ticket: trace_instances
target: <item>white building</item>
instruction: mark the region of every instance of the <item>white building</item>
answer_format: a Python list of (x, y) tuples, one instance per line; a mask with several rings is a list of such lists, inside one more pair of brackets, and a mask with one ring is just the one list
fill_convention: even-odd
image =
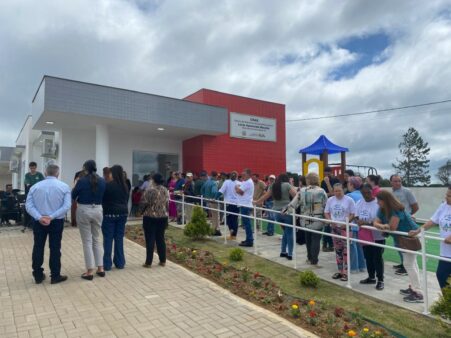
[(11, 162), (14, 188), (24, 189), (23, 179), (28, 169), (28, 162), (35, 161), (38, 165), (38, 170), (42, 171), (48, 161), (55, 161), (61, 168), (60, 178), (71, 186), (75, 174), (86, 160), (93, 159), (97, 161), (98, 175), (102, 175), (102, 168), (116, 164), (122, 165), (135, 185), (146, 174), (152, 171), (158, 171), (167, 175), (170, 170), (181, 170), (182, 158), (182, 144), (184, 140), (200, 135), (216, 135), (228, 133), (228, 109), (183, 100), (47, 76), (44, 76), (32, 101), (32, 115), (27, 118), (18, 137)]

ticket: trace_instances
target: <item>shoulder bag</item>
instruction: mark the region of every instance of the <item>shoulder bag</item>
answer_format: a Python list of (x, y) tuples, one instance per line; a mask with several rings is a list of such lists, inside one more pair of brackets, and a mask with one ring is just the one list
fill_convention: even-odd
[[(404, 236), (400, 235), (398, 238), (399, 247), (403, 249), (414, 251), (418, 251), (422, 249), (421, 243), (418, 237), (414, 237)], [(414, 230), (418, 228), (418, 226), (411, 217), (410, 215), (404, 212), (406, 219), (410, 224), (410, 225), (413, 231)]]

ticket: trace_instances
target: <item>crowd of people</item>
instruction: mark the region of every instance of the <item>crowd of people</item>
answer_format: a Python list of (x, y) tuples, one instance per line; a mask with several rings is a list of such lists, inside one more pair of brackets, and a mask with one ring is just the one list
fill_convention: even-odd
[[(201, 184), (199, 192), (191, 191), (186, 196), (201, 196), (208, 201), (204, 206), (208, 207), (206, 211), (210, 218), (215, 235), (220, 235), (219, 226), (221, 219), (218, 204), (219, 199), (225, 201), (227, 210), (225, 220), (230, 232), (229, 240), (235, 240), (237, 235), (239, 214), (245, 231), (245, 240), (239, 243), (240, 246), (253, 247), (254, 237), (250, 214), (255, 206), (267, 208), (263, 216), (267, 219), (267, 227), (263, 234), (269, 236), (274, 236), (274, 223), (293, 225), (292, 211), (315, 219), (301, 219), (299, 225), (313, 231), (297, 231), (302, 233), (307, 250), (306, 262), (314, 267), (318, 266), (321, 243), (323, 252), (335, 251), (337, 270), (331, 278), (348, 281), (348, 255), (350, 255), (350, 273), (366, 272), (368, 276), (360, 281), (361, 284), (375, 285), (376, 290), (384, 290), (384, 263), (383, 258), (384, 248), (376, 245), (385, 245), (390, 231), (401, 231), (416, 237), (420, 228), (415, 220), (415, 214), (420, 208), (411, 190), (402, 186), (402, 179), (398, 174), (390, 177), (392, 191), (380, 189), (380, 176), (370, 175), (364, 179), (354, 174), (353, 170), (347, 170), (341, 180), (333, 175), (332, 168), (327, 167), (322, 182), (316, 173), (308, 173), (306, 177), (300, 176), (297, 184), (285, 172), (278, 176), (270, 175), (263, 181), (248, 169), (239, 174), (235, 171), (230, 174), (211, 172), (210, 177), (203, 171), (193, 184), (191, 178), (189, 185)], [(423, 302), (418, 265), (415, 254), (399, 251), (401, 263), (393, 266), (397, 275), (409, 277), (409, 287), (400, 291), (405, 302)], [(450, 259), (451, 241), (451, 187), (443, 203), (428, 223), (423, 226), (427, 229), (436, 223), (440, 228), (440, 235), (444, 240), (441, 245), (441, 255)], [(296, 240), (291, 226), (282, 226), (281, 256), (291, 261)], [(437, 276), (440, 286), (444, 287), (447, 278), (451, 273), (451, 262), (440, 261)], [(346, 227), (342, 224), (348, 219), (351, 224), (349, 236), (356, 239), (377, 244), (372, 245), (351, 241), (349, 253), (346, 244)], [(404, 236), (391, 233), (396, 247), (408, 250), (413, 249), (402, 241)], [(183, 194), (184, 175), (175, 173)], [(188, 197), (187, 203), (199, 204), (199, 198), (190, 201)], [(258, 207), (255, 212), (258, 219), (262, 217)], [(180, 220), (180, 213), (174, 213), (174, 219)], [(191, 206), (185, 203), (185, 210), (190, 210)], [(332, 233), (332, 237), (318, 232)], [(257, 221), (257, 228), (261, 225)]]
[[(298, 233), (307, 247), (307, 264), (318, 267), (321, 244), (323, 252), (335, 251), (337, 270), (331, 278), (348, 281), (348, 255), (350, 255), (351, 273), (367, 272), (368, 276), (360, 284), (374, 285), (377, 290), (384, 290), (384, 275), (383, 246), (390, 232), (396, 247), (412, 250), (406, 243), (405, 236), (391, 234), (390, 230), (410, 233), (411, 239), (421, 231), (414, 218), (419, 207), (415, 197), (410, 190), (402, 186), (402, 178), (398, 175), (391, 175), (391, 191), (379, 188), (380, 176), (370, 175), (364, 179), (347, 169), (341, 180), (334, 176), (331, 168), (325, 168), (323, 181), (318, 174), (312, 172), (300, 177), (296, 183), (288, 174), (270, 175), (263, 180), (249, 169), (240, 172), (222, 173), (202, 171), (198, 174), (173, 172), (167, 179), (158, 173), (146, 176), (143, 182), (132, 188), (120, 164), (104, 169), (102, 178), (97, 173), (96, 163), (91, 160), (85, 162), (81, 171), (77, 173), (73, 190), (57, 179), (59, 168), (55, 165), (49, 165), (46, 170), (46, 179), (34, 183), (29, 190), (25, 208), (34, 220), (33, 275), (37, 284), (45, 279), (42, 267), (45, 241), (49, 236), (51, 283), (63, 282), (67, 277), (61, 274), (60, 249), (65, 213), (76, 203), (74, 219), (80, 231), (85, 261), (85, 270), (80, 278), (91, 280), (96, 276), (103, 277), (114, 266), (118, 269), (124, 269), (126, 262), (123, 245), (126, 221), (129, 215), (142, 216), (147, 252), (143, 267), (152, 267), (154, 249), (156, 245), (160, 265), (164, 266), (166, 261), (165, 230), (170, 221), (182, 223), (183, 207), (186, 223), (190, 220), (193, 206), (202, 204), (209, 218), (214, 235), (221, 236), (220, 225), (225, 221), (229, 229), (228, 240), (236, 240), (239, 227), (239, 218), (245, 231), (245, 239), (238, 245), (248, 247), (255, 245), (251, 213), (255, 213), (257, 217), (266, 219), (266, 230), (260, 221), (255, 225), (267, 236), (274, 236), (276, 223), (283, 225), (280, 256), (291, 261)], [(408, 288), (400, 290), (406, 302), (423, 302), (416, 254), (400, 251), (401, 264), (394, 266), (397, 275), (408, 275), (410, 283)], [(441, 256), (451, 259), (451, 187), (447, 190), (446, 199), (423, 228), (428, 229), (434, 225), (440, 226), (440, 235), (444, 240), (441, 244)], [(443, 288), (451, 271), (451, 262), (440, 261), (437, 273), (439, 284)], [(293, 236), (293, 212), (311, 217), (298, 219), (300, 227), (305, 227), (306, 231), (300, 230)], [(349, 253), (346, 243), (347, 230), (343, 224), (347, 219), (351, 222), (349, 236), (367, 242), (363, 244), (352, 240)], [(130, 213), (128, 206), (131, 193), (132, 206)], [(260, 207), (266, 208), (262, 214)], [(363, 226), (373, 226), (372, 230)]]

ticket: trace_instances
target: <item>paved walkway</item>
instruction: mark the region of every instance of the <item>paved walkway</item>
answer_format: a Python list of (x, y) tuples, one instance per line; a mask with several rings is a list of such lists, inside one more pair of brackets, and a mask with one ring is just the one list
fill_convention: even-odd
[[(31, 275), (32, 232), (22, 233), (19, 227), (9, 228), (0, 228), (0, 337), (186, 337), (314, 337), (314, 335), (299, 328), (274, 314), (245, 301), (210, 282), (169, 261), (165, 268), (157, 266), (147, 270), (141, 267), (145, 254), (145, 248), (126, 240), (127, 267), (123, 270), (113, 270), (104, 278), (95, 278), (92, 282), (79, 279), (83, 269), (82, 248), (78, 229), (65, 228), (63, 237), (62, 273), (69, 276), (69, 281), (52, 286), (48, 279), (41, 285), (35, 285)], [(45, 260), (47, 265), (48, 252)]]
[[(387, 302), (422, 314), (424, 309), (424, 304), (413, 304), (404, 302), (403, 297), (399, 293), (400, 289), (408, 288), (409, 280), (408, 276), (401, 276), (395, 275), (395, 271), (392, 267), (394, 263), (388, 262), (385, 266), (384, 278), (385, 288), (383, 291), (377, 291), (373, 285), (362, 285), (358, 282), (367, 277), (366, 271), (362, 273), (351, 274), (350, 279), (352, 289), (356, 291)], [(314, 271), (320, 278), (341, 286), (346, 287), (346, 283), (339, 280), (333, 280), (331, 277), (337, 270), (334, 252), (321, 252), (319, 258), (319, 264), (320, 268), (314, 268), (309, 264), (306, 263), (307, 254), (305, 245), (295, 245), (297, 260), (296, 265), (298, 270), (304, 270), (309, 269)], [(256, 241), (256, 254), (260, 256), (286, 266), (294, 268), (294, 261), (289, 261), (285, 258), (280, 257), (281, 236), (277, 235), (270, 237), (262, 235), (259, 230)], [(427, 272), (428, 286), (429, 304), (438, 299), (440, 293), (440, 289), (434, 272)], [(240, 228), (238, 232), (238, 236), (236, 241), (229, 241), (228, 244), (235, 245), (244, 240), (245, 236), (244, 229)], [(242, 248), (250, 252), (255, 254), (255, 248)], [(214, 237), (217, 241), (224, 242), (224, 236), (220, 237)], [(420, 278), (422, 283), (422, 271), (420, 268)], [(221, 230), (224, 234), (224, 226), (221, 226)]]

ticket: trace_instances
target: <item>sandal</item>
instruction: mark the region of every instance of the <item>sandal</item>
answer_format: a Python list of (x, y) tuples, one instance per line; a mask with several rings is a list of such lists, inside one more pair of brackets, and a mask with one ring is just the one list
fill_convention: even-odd
[(348, 281), (348, 279), (347, 275), (343, 274), (341, 278), (339, 279), (342, 281)]
[(342, 278), (343, 275), (342, 274), (337, 272), (338, 273), (335, 273), (332, 277), (332, 279), (338, 279)]

